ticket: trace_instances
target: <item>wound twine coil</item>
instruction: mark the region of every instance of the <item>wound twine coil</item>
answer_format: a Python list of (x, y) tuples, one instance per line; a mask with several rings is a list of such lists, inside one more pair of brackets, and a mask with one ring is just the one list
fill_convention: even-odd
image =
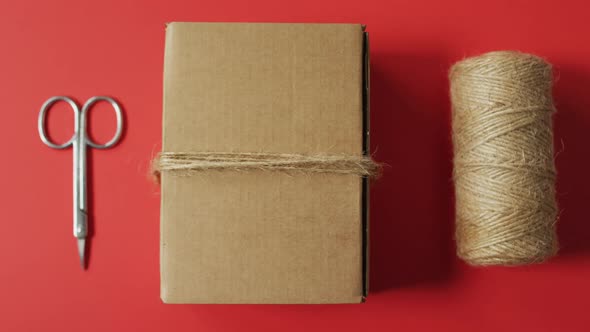
[(450, 73), (451, 96), (453, 109), (452, 122), (454, 153), (454, 179), (456, 199), (456, 236), (458, 256), (468, 263), (474, 265), (519, 265), (542, 262), (556, 253), (558, 248), (555, 227), (557, 215), (557, 206), (555, 198), (555, 184), (556, 172), (554, 166), (552, 116), (554, 109), (551, 92), (552, 86), (552, 66), (537, 56), (509, 51), (500, 51), (486, 54), (461, 61), (452, 67)]
[(190, 175), (195, 172), (209, 170), (222, 170), (243, 171), (252, 170), (298, 172), (307, 173), (319, 173), (350, 174), (363, 177), (376, 177), (380, 172), (381, 166), (367, 156), (337, 155), (318, 154), (314, 155), (267, 153), (205, 152), (162, 152), (152, 161), (152, 172), (158, 179), (161, 172), (169, 172), (175, 175)]

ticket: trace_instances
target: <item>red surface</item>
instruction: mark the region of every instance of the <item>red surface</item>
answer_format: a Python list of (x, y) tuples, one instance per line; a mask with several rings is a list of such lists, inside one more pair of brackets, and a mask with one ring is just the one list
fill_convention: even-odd
[[(588, 331), (590, 327), (590, 194), (590, 141), (590, 5), (582, 1), (374, 1), (304, 0), (291, 3), (279, 1), (32, 1), (4, 0), (0, 5), (0, 140), (2, 145), (0, 202), (2, 213), (0, 235), (0, 331), (189, 331), (270, 330), (293, 331), (317, 330), (484, 331)], [(147, 180), (147, 165), (160, 140), (164, 22), (197, 21), (366, 22), (372, 43), (372, 142), (377, 159), (391, 165), (372, 189), (371, 294), (364, 305), (277, 306), (163, 305), (159, 298), (159, 271), (158, 264), (159, 196), (157, 188)], [(558, 78), (554, 93), (559, 112), (555, 123), (558, 149), (559, 199), (562, 212), (558, 227), (562, 250), (559, 257), (544, 265), (515, 268), (471, 268), (458, 261), (454, 255), (450, 136), (450, 111), (446, 73), (450, 65), (461, 57), (498, 49), (517, 49), (545, 56), (555, 65)], [(89, 270), (79, 270), (75, 242), (71, 234), (72, 210), (71, 151), (53, 151), (40, 142), (36, 130), (38, 109), (47, 97), (64, 93), (82, 101), (98, 93), (116, 96), (125, 108), (127, 128), (121, 144), (112, 150), (90, 152), (91, 210), (94, 223)], [(106, 106), (94, 110), (91, 123), (95, 137), (105, 142), (114, 128), (114, 118)], [(62, 107), (53, 111), (49, 124), (54, 137), (65, 140), (72, 128), (71, 112)]]

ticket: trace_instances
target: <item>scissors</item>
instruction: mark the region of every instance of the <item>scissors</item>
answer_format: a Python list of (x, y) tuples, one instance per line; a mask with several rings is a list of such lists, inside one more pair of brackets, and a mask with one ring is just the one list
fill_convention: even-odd
[[(112, 147), (118, 142), (122, 135), (123, 123), (122, 111), (120, 106), (114, 99), (104, 96), (95, 96), (87, 100), (81, 110), (74, 100), (65, 96), (55, 96), (48, 99), (42, 106), (39, 113), (38, 122), (38, 129), (41, 140), (48, 146), (55, 149), (65, 149), (71, 146), (73, 151), (73, 235), (77, 240), (78, 252), (82, 268), (85, 269), (85, 249), (88, 226), (87, 215), (88, 217), (87, 204), (87, 157), (86, 159), (87, 146), (98, 149), (106, 149)], [(99, 144), (92, 141), (87, 133), (87, 114), (91, 107), (99, 101), (106, 101), (113, 107), (116, 117), (117, 125), (115, 134), (111, 140), (104, 144)], [(53, 105), (59, 101), (63, 101), (68, 103), (74, 112), (74, 133), (70, 140), (62, 144), (56, 144), (49, 139), (45, 131), (46, 115), (48, 111)]]

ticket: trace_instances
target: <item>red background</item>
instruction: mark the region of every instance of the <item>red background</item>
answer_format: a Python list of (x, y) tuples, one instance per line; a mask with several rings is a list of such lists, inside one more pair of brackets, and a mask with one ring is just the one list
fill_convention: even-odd
[[(112, 331), (283, 330), (357, 330), (542, 331), (590, 330), (590, 225), (589, 221), (590, 189), (590, 42), (590, 6), (583, 1), (426, 1), (333, 0), (271, 1), (43, 1), (3, 0), (0, 4), (0, 140), (2, 144), (1, 174), (0, 287), (0, 331)], [(159, 192), (147, 177), (148, 162), (161, 140), (161, 120), (164, 23), (170, 21), (358, 22), (367, 24), (372, 46), (372, 144), (377, 159), (391, 165), (372, 189), (371, 293), (366, 304), (305, 306), (283, 305), (163, 305), (159, 298)], [(450, 123), (447, 72), (450, 65), (461, 58), (496, 49), (516, 49), (545, 56), (556, 66), (555, 100), (559, 111), (555, 118), (559, 198), (561, 213), (558, 229), (562, 248), (559, 256), (546, 264), (515, 268), (471, 268), (459, 261), (454, 255)], [(82, 102), (94, 95), (107, 94), (119, 99), (125, 110), (126, 129), (121, 144), (110, 150), (90, 152), (90, 209), (94, 223), (88, 271), (80, 270), (72, 227), (72, 179), (71, 150), (55, 151), (40, 143), (36, 127), (39, 107), (50, 95), (67, 94)], [(104, 104), (91, 112), (92, 135), (105, 142), (114, 128), (114, 115)], [(72, 114), (63, 104), (52, 111), (49, 126), (53, 137), (63, 141), (72, 133)]]

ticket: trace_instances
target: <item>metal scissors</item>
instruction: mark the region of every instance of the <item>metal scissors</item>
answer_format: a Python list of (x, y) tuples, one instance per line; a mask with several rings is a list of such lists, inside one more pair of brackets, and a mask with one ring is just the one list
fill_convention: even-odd
[[(85, 250), (88, 227), (87, 214), (87, 169), (86, 146), (98, 149), (106, 149), (115, 145), (121, 137), (123, 128), (123, 121), (122, 110), (120, 106), (114, 99), (104, 96), (96, 96), (89, 99), (83, 106), (81, 110), (74, 100), (65, 96), (55, 96), (48, 99), (42, 106), (39, 113), (38, 122), (38, 129), (41, 140), (48, 146), (55, 149), (65, 149), (72, 146), (73, 152), (73, 233), (77, 240), (78, 251), (82, 268), (85, 269)], [(92, 141), (87, 133), (87, 114), (90, 108), (99, 101), (106, 101), (112, 106), (115, 112), (117, 124), (115, 135), (106, 144), (99, 144)], [(48, 111), (58, 101), (63, 101), (68, 103), (74, 112), (74, 133), (70, 140), (62, 144), (57, 144), (51, 141), (48, 137), (45, 130), (46, 115)]]

